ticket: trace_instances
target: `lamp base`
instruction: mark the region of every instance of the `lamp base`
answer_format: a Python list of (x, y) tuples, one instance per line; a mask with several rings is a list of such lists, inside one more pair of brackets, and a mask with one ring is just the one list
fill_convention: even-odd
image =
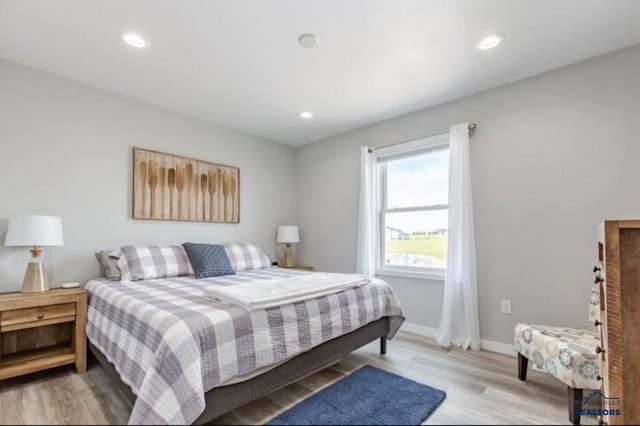
[(293, 268), (294, 266), (293, 254), (292, 251), (291, 244), (287, 243), (285, 246), (285, 255), (283, 267), (288, 268)]
[(37, 261), (29, 262), (23, 283), (22, 291), (23, 293), (44, 292), (49, 290), (49, 285), (44, 263)]

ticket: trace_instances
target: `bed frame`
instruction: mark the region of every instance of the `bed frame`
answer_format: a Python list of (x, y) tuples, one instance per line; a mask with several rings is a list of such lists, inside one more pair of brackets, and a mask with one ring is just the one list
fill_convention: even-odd
[[(294, 357), (275, 368), (246, 381), (226, 386), (217, 387), (205, 393), (206, 406), (205, 410), (196, 420), (193, 424), (205, 424), (235, 409), (336, 363), (344, 356), (358, 348), (380, 338), (380, 353), (384, 355), (386, 351), (386, 337), (389, 332), (390, 317), (384, 317), (347, 334), (337, 337)], [(90, 350), (107, 374), (115, 383), (119, 384), (126, 402), (132, 407), (136, 397), (128, 386), (122, 382), (114, 367), (98, 349), (89, 342)]]

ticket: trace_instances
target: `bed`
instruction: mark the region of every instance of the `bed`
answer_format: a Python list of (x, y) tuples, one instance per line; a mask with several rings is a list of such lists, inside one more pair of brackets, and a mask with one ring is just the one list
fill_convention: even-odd
[(361, 346), (379, 338), (384, 353), (387, 338), (392, 338), (404, 320), (398, 301), (388, 284), (376, 278), (364, 286), (316, 298), (266, 309), (248, 310), (203, 296), (203, 287), (210, 284), (231, 285), (246, 282), (259, 283), (279, 277), (291, 277), (314, 272), (277, 268), (266, 268), (240, 272), (234, 275), (196, 280), (193, 276), (123, 283), (99, 279), (90, 281), (86, 287), (89, 294), (87, 333), (89, 348), (106, 371), (118, 379), (132, 404), (130, 424), (179, 424), (204, 423), (338, 361), (343, 356)]

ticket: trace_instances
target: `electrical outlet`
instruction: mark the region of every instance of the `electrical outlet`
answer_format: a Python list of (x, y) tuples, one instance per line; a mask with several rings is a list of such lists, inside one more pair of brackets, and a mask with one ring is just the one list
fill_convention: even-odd
[(504, 314), (511, 315), (512, 311), (511, 310), (511, 300), (507, 299), (502, 299), (501, 302), (501, 313)]

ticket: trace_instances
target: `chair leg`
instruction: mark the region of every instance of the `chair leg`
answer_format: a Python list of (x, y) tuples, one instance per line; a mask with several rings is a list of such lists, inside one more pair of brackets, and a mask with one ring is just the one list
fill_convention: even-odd
[(570, 422), (575, 425), (580, 425), (580, 420), (583, 397), (583, 390), (578, 388), (573, 388), (568, 385), (568, 398), (569, 418)]
[(386, 336), (384, 336), (380, 338), (380, 353), (381, 355), (385, 355), (386, 354), (387, 340)]
[(522, 355), (523, 354), (518, 353), (518, 377), (521, 381), (525, 381), (526, 379), (528, 363), (528, 359)]

